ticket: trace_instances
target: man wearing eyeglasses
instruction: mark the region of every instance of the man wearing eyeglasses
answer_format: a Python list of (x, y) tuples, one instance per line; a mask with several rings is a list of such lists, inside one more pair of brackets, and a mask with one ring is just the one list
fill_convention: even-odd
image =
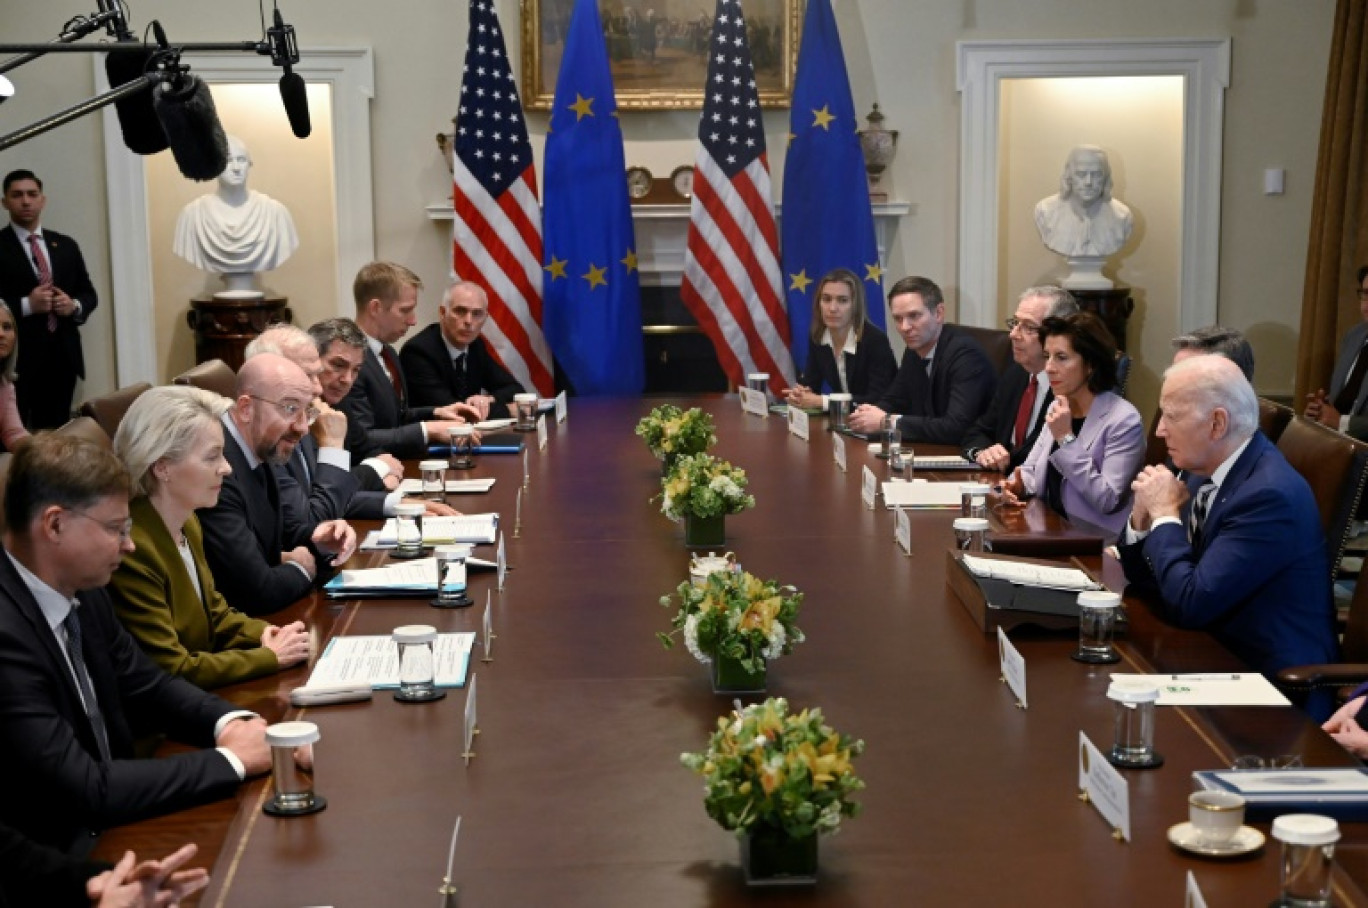
[(1368, 363), (1368, 266), (1362, 266), (1357, 273), (1357, 300), (1363, 320), (1348, 331), (1341, 345), (1332, 373), (1329, 395), (1322, 387), (1308, 396), (1304, 416), (1359, 439), (1368, 440)]
[(233, 471), (225, 480), (215, 507), (197, 511), (204, 532), (205, 552), (220, 591), (237, 608), (255, 617), (277, 611), (308, 593), (320, 572), (320, 564), (345, 562), (356, 548), (355, 531), (342, 519), (315, 522), (308, 514), (283, 506), (274, 465), (288, 463), (297, 445), (310, 430), (311, 417), (315, 417), (313, 382), (299, 366), (276, 353), (263, 353), (246, 361), (238, 374), (237, 395), (233, 408), (224, 414), (224, 454)]
[(523, 386), (493, 358), (481, 333), (488, 321), (488, 302), (484, 289), (471, 282), (459, 282), (448, 288), (439, 311), (439, 321), (426, 328), (406, 343), (400, 353), (401, 366), (406, 379), (411, 402), (418, 406), (443, 406), (454, 402), (467, 404), (475, 409), (481, 419), (510, 416), (514, 394), (524, 392)]
[(1037, 331), (1046, 317), (1066, 317), (1079, 311), (1073, 296), (1058, 286), (1044, 285), (1029, 288), (1020, 294), (1013, 318), (1007, 319), (1013, 359), (1000, 377), (994, 397), (988, 409), (969, 430), (962, 443), (964, 457), (987, 469), (1009, 473), (1022, 464), (1034, 446), (1053, 396), (1044, 372), (1046, 357)]
[[(72, 435), (41, 433), (16, 452), (11, 462), (4, 508), (7, 525), (0, 561), (0, 780), (0, 821), (38, 842), (76, 854), (85, 854), (103, 829), (230, 796), (242, 779), (267, 772), (270, 759), (262, 719), (167, 673), (152, 663), (115, 617), (105, 586), (124, 555), (133, 550), (129, 512), (130, 478), (110, 449)], [(198, 748), (157, 759), (140, 759), (134, 753), (134, 737), (159, 732)]]

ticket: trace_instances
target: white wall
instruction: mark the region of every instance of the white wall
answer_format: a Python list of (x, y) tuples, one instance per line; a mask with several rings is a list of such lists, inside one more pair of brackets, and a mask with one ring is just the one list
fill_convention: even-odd
[[(893, 197), (911, 201), (913, 210), (894, 235), (887, 266), (891, 276), (921, 273), (941, 281), (953, 305), (959, 256), (975, 252), (957, 249), (959, 105), (954, 72), (955, 41), (965, 39), (1141, 37), (1159, 36), (1232, 37), (1232, 81), (1227, 97), (1219, 318), (1252, 334), (1259, 359), (1257, 385), (1265, 394), (1290, 391), (1333, 0), (1091, 0), (834, 0), (858, 111), (878, 101), (887, 116), (886, 127), (901, 131), (898, 156), (885, 179)], [(427, 279), (422, 316), (432, 318), (449, 265), (447, 228), (424, 217), (423, 207), (449, 192), (447, 174), (432, 137), (450, 128), (464, 48), (466, 6), (458, 0), (405, 0), (399, 3), (281, 0), (282, 13), (297, 27), (302, 46), (373, 46), (377, 96), (372, 105), (376, 254), (407, 263)], [(49, 224), (80, 239), (98, 287), (108, 288), (105, 191), (98, 117), (89, 117), (0, 154), (0, 170), (30, 165), (48, 181)], [(21, 94), (0, 109), (0, 130), (8, 131), (89, 96), (93, 90), (88, 59), (54, 55), (10, 73)], [(247, 40), (260, 30), (254, 3), (142, 0), (132, 7), (136, 30), (159, 18), (173, 41)], [(627, 160), (663, 175), (694, 158), (695, 111), (622, 114)], [(92, 5), (60, 0), (43, 3), (0, 0), (6, 40), (49, 40), (69, 17)], [(85, 330), (92, 394), (113, 387), (112, 332), (107, 313), (97, 313)], [(770, 111), (765, 119), (776, 185), (781, 185), (787, 112)], [(497, 0), (512, 59), (519, 59), (518, 3)], [(1287, 195), (1269, 198), (1261, 194), (1263, 168), (1287, 168)], [(538, 148), (547, 123), (546, 113), (532, 113), (528, 118)]]

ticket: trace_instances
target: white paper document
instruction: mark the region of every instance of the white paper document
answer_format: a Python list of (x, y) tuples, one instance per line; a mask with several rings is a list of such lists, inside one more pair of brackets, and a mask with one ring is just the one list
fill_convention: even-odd
[[(485, 513), (450, 516), (424, 516), (423, 521), (423, 545), (430, 545), (460, 542), (489, 544), (495, 542), (498, 529), (498, 513)], [(397, 546), (397, 527), (395, 518), (389, 518), (379, 532), (375, 541), (380, 548)], [(366, 542), (372, 542), (369, 535)]]
[[(446, 480), (445, 485), (445, 491), (449, 494), (477, 494), (487, 492), (491, 490), (496, 480), (492, 477), (486, 478), (459, 480)], [(405, 495), (419, 496), (423, 493), (422, 480), (417, 478), (409, 478), (401, 481), (397, 489)]]
[[(327, 646), (309, 678), (308, 686), (349, 682), (369, 682), (374, 689), (397, 689), (399, 685), (399, 670), (397, 646), (389, 635), (334, 637)], [(434, 644), (435, 685), (439, 687), (464, 687), (471, 652), (476, 635), (472, 632), (439, 634)]]
[(961, 559), (966, 569), (976, 576), (1004, 581), (1025, 586), (1070, 590), (1094, 590), (1103, 589), (1102, 585), (1095, 583), (1084, 571), (1074, 568), (1054, 567), (1014, 561), (982, 558), (966, 554)]
[(961, 504), (960, 482), (930, 482), (923, 480), (914, 480), (910, 482), (896, 482), (886, 481), (881, 484), (881, 491), (887, 508), (903, 507), (918, 508), (959, 508)]
[(474, 427), (477, 431), (483, 432), (488, 431), (492, 432), (508, 428), (514, 424), (516, 420), (512, 418), (496, 418), (489, 419), (476, 423)]
[[(328, 590), (357, 591), (391, 590), (402, 591), (436, 591), (436, 558), (421, 558), (410, 561), (390, 563), (378, 568), (341, 571), (328, 585)], [(467, 581), (465, 564), (449, 564), (443, 586), (460, 590), (465, 589)]]
[(1291, 706), (1290, 701), (1262, 675), (1256, 672), (1217, 673), (1157, 674), (1150, 675), (1113, 673), (1112, 679), (1127, 681), (1135, 680), (1153, 683), (1158, 687), (1160, 694), (1157, 706)]
[(938, 470), (980, 470), (981, 468), (976, 462), (968, 460), (958, 455), (926, 455), (913, 457), (913, 469)]

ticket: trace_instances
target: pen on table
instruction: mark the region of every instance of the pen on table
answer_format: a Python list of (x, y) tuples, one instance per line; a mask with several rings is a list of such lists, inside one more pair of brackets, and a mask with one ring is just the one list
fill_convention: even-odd
[(1173, 674), (1171, 679), (1177, 681), (1181, 680), (1200, 681), (1239, 681), (1242, 675), (1236, 674)]

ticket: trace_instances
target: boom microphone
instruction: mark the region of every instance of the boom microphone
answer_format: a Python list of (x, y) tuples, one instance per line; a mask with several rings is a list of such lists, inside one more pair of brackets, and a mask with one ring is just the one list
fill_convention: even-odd
[(187, 178), (198, 181), (207, 181), (217, 178), (227, 166), (228, 152), (227, 141), (208, 88), (201, 79), (193, 75), (183, 75), (177, 79), (160, 85), (154, 91), (154, 108), (180, 171)]
[[(124, 143), (133, 152), (140, 155), (157, 154), (168, 147), (168, 141), (154, 110), (151, 86), (148, 90), (114, 102)], [(147, 70), (153, 52), (139, 43), (129, 49), (113, 49), (105, 58), (105, 70), (112, 89), (141, 78)]]
[(299, 138), (307, 138), (311, 133), (311, 122), (305, 81), (299, 74), (288, 71), (280, 77), (279, 87), (284, 107), (294, 135)]

